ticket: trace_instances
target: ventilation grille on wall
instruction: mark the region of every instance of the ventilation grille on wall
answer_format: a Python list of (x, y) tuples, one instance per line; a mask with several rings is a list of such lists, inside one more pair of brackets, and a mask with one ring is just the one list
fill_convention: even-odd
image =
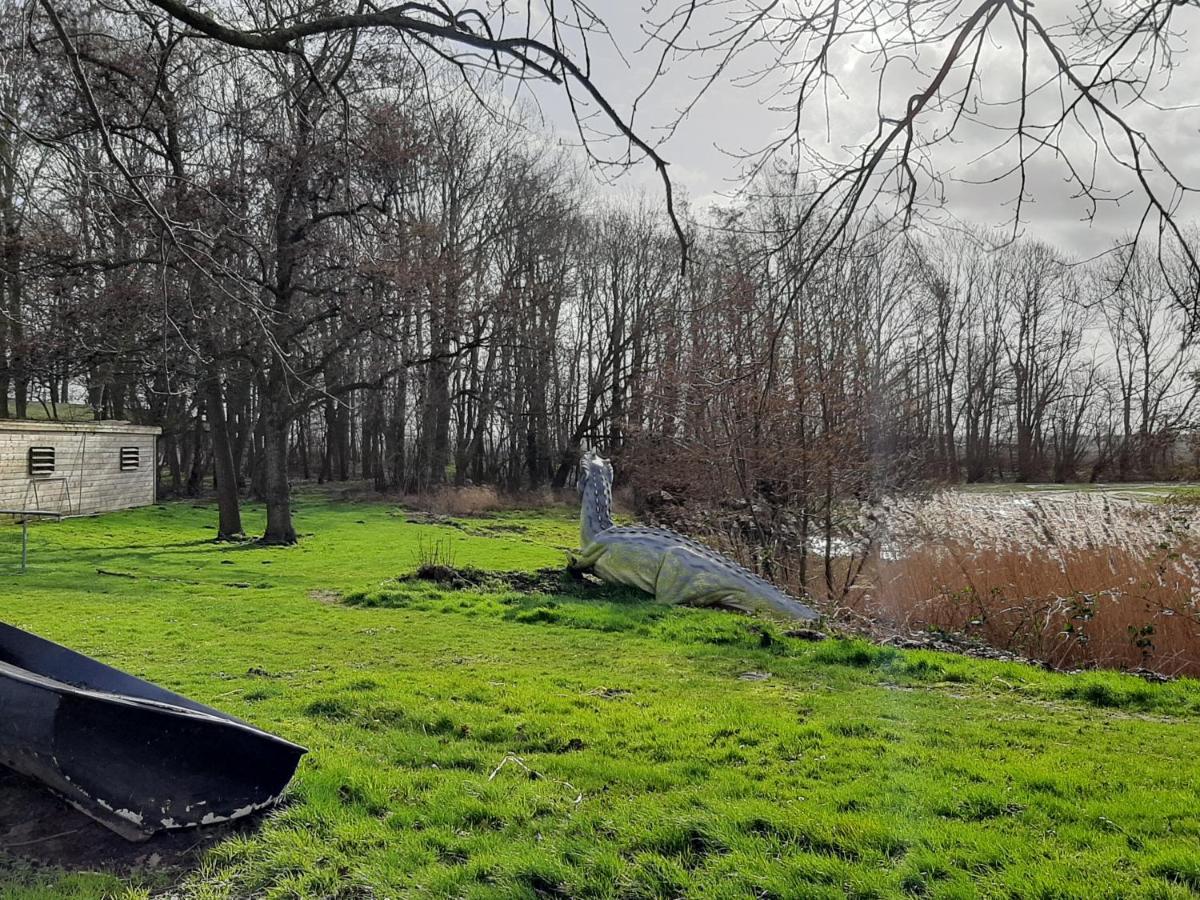
[(55, 469), (55, 447), (30, 447), (28, 451), (28, 459), (29, 475), (34, 476), (42, 476), (54, 474)]
[(128, 471), (138, 469), (140, 464), (140, 451), (138, 447), (122, 447), (120, 450), (120, 467), (121, 471)]

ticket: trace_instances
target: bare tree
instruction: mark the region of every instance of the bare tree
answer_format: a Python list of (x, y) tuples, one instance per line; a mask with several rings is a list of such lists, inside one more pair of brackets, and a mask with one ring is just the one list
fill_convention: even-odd
[(1131, 244), (1110, 260), (1103, 273), (1101, 305), (1112, 344), (1122, 430), (1121, 446), (1117, 461), (1119, 477), (1127, 478), (1136, 472), (1151, 477), (1160, 467), (1180, 428), (1186, 424), (1200, 388), (1195, 372), (1196, 360), (1191, 330), (1184, 328), (1183, 316), (1173, 302), (1167, 277), (1149, 249)]
[[(1039, 5), (1021, 0), (824, 0), (800, 7), (790, 3), (691, 1), (654, 4), (646, 30), (659, 51), (659, 78), (682, 58), (698, 86), (693, 97), (679, 105), (679, 123), (716, 84), (725, 81), (746, 84), (785, 115), (780, 133), (761, 146), (728, 148), (742, 154), (751, 177), (781, 159), (819, 186), (796, 226), (809, 244), (809, 264), (794, 277), (809, 277), (821, 255), (857, 225), (864, 207), (894, 214), (904, 223), (945, 197), (948, 148), (963, 140), (986, 141), (974, 164), (954, 172), (957, 179), (996, 184), (1012, 198), (1010, 226), (1016, 236), (1026, 220), (1036, 166), (1055, 170), (1090, 221), (1105, 207), (1137, 194), (1144, 206), (1134, 241), (1145, 231), (1158, 239), (1161, 255), (1179, 254), (1185, 264), (1173, 285), (1175, 299), (1194, 321), (1200, 318), (1200, 263), (1184, 238), (1180, 210), (1197, 189), (1176, 171), (1175, 163), (1147, 118), (1168, 133), (1195, 118), (1195, 106), (1189, 96), (1171, 107), (1155, 100), (1187, 51), (1183, 20), (1200, 8), (1193, 0), (1138, 0)], [(874, 73), (866, 88), (855, 92), (850, 70)], [(849, 122), (848, 134), (834, 133), (834, 121)]]

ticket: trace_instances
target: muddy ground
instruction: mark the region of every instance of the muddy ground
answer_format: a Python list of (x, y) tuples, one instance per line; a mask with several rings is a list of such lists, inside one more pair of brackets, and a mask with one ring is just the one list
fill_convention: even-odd
[(203, 850), (234, 833), (254, 828), (254, 822), (161, 833), (142, 843), (129, 842), (87, 817), (34, 782), (0, 766), (0, 871), (9, 866), (57, 867), (69, 871), (103, 871), (123, 875), (138, 871), (166, 871), (182, 873), (196, 864)]

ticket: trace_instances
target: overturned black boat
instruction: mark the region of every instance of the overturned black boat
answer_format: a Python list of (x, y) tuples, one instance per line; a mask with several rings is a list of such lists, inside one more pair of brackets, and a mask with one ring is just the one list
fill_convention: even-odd
[(157, 831), (229, 822), (276, 804), (306, 749), (214, 709), (207, 707), (19, 629), (0, 623), (0, 763), (43, 783), (80, 810), (129, 840), (144, 840)]

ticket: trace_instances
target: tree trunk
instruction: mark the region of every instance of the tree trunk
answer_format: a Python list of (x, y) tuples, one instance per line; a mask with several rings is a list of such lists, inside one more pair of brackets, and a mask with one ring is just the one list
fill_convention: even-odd
[(219, 516), (217, 541), (238, 539), (244, 535), (240, 515), (236, 470), (228, 430), (226, 414), (219, 375), (211, 371), (203, 383), (206, 410), (209, 423), (212, 446)]
[(292, 521), (287, 461), (289, 420), (278, 398), (264, 397), (265, 402), (263, 428), (264, 445), (263, 462), (263, 497), (267, 510), (267, 524), (261, 543), (273, 545), (290, 545), (298, 542)]
[(197, 410), (191, 441), (191, 456), (188, 479), (186, 486), (186, 494), (190, 497), (195, 497), (199, 495), (204, 476), (204, 452), (203, 427), (199, 411)]
[(181, 494), (182, 476), (180, 463), (178, 434), (172, 432), (166, 432), (163, 436), (163, 452), (169, 469), (171, 481), (171, 495), (177, 497)]
[[(429, 364), (426, 429), (423, 438), (429, 442), (429, 452), (428, 485), (434, 487), (444, 484), (450, 457), (450, 443), (449, 436), (451, 409), (449, 384), (451, 371), (449, 361), (443, 358), (438, 358)], [(448, 343), (442, 342), (434, 348), (436, 353), (445, 353), (448, 349)]]
[(21, 236), (14, 218), (10, 218), (5, 229), (7, 281), (9, 295), (7, 307), (9, 335), (9, 357), (8, 372), (14, 397), (14, 410), (16, 418), (24, 420), (27, 416), (28, 378), (26, 367), (24, 343), (24, 326)]

